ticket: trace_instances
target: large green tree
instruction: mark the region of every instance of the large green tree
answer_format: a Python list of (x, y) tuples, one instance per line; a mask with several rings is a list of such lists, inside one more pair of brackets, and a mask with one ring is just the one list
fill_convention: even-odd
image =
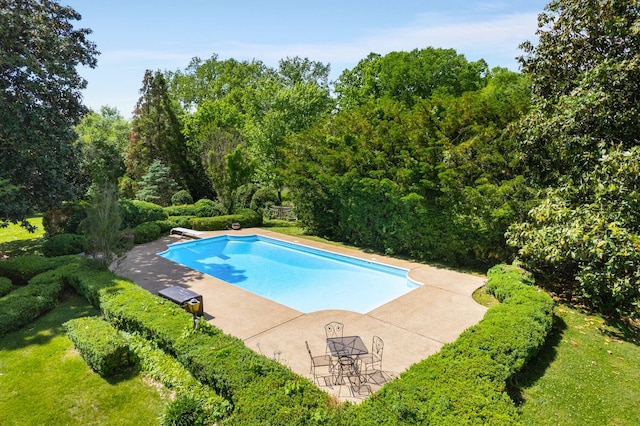
[(183, 131), (183, 125), (177, 114), (177, 107), (168, 94), (166, 80), (163, 74), (159, 71), (154, 72), (147, 70), (144, 76), (141, 96), (135, 108), (129, 143), (125, 155), (125, 161), (129, 177), (136, 181), (141, 179), (153, 162), (159, 160), (170, 168), (172, 177), (192, 194), (196, 199), (206, 197), (211, 192), (211, 188), (197, 158), (184, 136)]
[(103, 106), (99, 113), (91, 112), (83, 117), (82, 121), (75, 128), (83, 153), (83, 159), (82, 168), (85, 175), (93, 182), (106, 182), (117, 183), (119, 178), (125, 174), (124, 154), (128, 143), (128, 139), (131, 128), (130, 123), (121, 116), (116, 108)]
[(539, 44), (525, 43), (521, 64), (533, 83), (533, 108), (521, 124), (517, 140), (531, 185), (540, 189), (543, 194), (541, 204), (530, 212), (528, 220), (512, 225), (510, 239), (525, 265), (549, 282), (561, 283), (568, 294), (581, 297), (602, 310), (628, 312), (639, 302), (640, 282), (636, 272), (640, 222), (635, 211), (638, 207), (637, 166), (640, 137), (640, 113), (638, 98), (640, 91), (640, 4), (635, 0), (558, 0), (550, 3), (539, 19)]
[(2, 98), (0, 102), (0, 223), (23, 220), (31, 211), (43, 211), (64, 201), (73, 199), (84, 191), (79, 178), (80, 147), (74, 143), (76, 139), (73, 127), (87, 111), (81, 101), (81, 91), (88, 84), (79, 75), (76, 68), (80, 65), (95, 67), (98, 53), (94, 44), (88, 40), (90, 29), (75, 29), (73, 23), (82, 17), (73, 9), (48, 0), (0, 0), (0, 90)]

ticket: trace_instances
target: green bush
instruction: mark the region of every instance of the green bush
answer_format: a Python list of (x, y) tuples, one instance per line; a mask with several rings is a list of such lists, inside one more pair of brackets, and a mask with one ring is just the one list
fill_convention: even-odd
[(351, 407), (344, 415), (345, 424), (373, 425), (384, 424), (430, 424), (507, 425), (518, 424), (517, 410), (506, 392), (507, 382), (540, 350), (552, 325), (553, 301), (548, 295), (532, 285), (530, 275), (511, 266), (500, 265), (488, 271), (488, 289), (495, 294), (499, 294), (502, 303), (490, 308), (481, 322), (463, 332), (455, 342), (446, 345), (436, 354), (410, 367), (400, 378), (389, 383), (373, 398), (368, 399), (358, 406)]
[(177, 227), (192, 228), (191, 224), (191, 220), (196, 216), (170, 216), (169, 221), (175, 224), (175, 227)]
[(259, 189), (258, 185), (252, 184), (246, 184), (239, 187), (233, 191), (232, 196), (232, 204), (235, 210), (246, 208), (250, 208), (251, 201), (254, 195)]
[(47, 257), (53, 257), (66, 255), (77, 254), (84, 252), (87, 244), (87, 240), (85, 236), (76, 234), (59, 234), (45, 240), (42, 247), (43, 254)]
[(254, 227), (262, 225), (262, 216), (249, 209), (242, 209), (238, 214), (212, 217), (205, 217), (201, 218), (197, 217), (189, 219), (189, 228), (201, 231), (211, 231), (232, 229), (231, 228), (232, 223), (239, 223), (244, 228)]
[(24, 256), (14, 257), (5, 261), (0, 262), (0, 275), (9, 278), (14, 285), (25, 285), (32, 278), (39, 274), (66, 264), (77, 261), (78, 257), (74, 255), (49, 258), (37, 255), (26, 255)]
[(54, 236), (62, 233), (73, 234), (80, 234), (80, 223), (86, 218), (88, 203), (84, 201), (66, 202), (59, 208), (55, 209), (51, 209), (44, 214), (43, 219), (43, 226), (46, 232), (47, 236)]
[(18, 288), (0, 299), (0, 336), (28, 324), (41, 315), (47, 312), (56, 306), (65, 284), (65, 278), (68, 274), (68, 268), (72, 265), (66, 265), (59, 268), (41, 273), (31, 278), (27, 285)]
[(167, 216), (162, 207), (156, 204), (148, 202), (136, 200), (121, 200), (120, 202), (122, 218), (122, 229), (128, 228), (132, 228), (143, 223), (159, 220), (166, 220)]
[(200, 401), (190, 394), (178, 394), (175, 400), (169, 402), (164, 410), (159, 423), (164, 426), (170, 426), (183, 425), (187, 426), (196, 425), (205, 425), (205, 412)]
[(193, 199), (189, 191), (185, 190), (181, 190), (177, 192), (171, 197), (172, 206), (180, 206), (189, 204), (193, 204)]
[(131, 365), (129, 357), (129, 351), (126, 340), (120, 335), (116, 329), (107, 322), (97, 317), (82, 317), (65, 322), (63, 325), (70, 339), (83, 358), (90, 368), (102, 376), (107, 377), (123, 371)]
[(12, 283), (10, 279), (5, 277), (0, 277), (0, 297), (2, 297), (6, 295), (11, 291), (12, 287)]
[(161, 220), (152, 222), (155, 223), (160, 229), (160, 233), (163, 234), (168, 234), (172, 228), (178, 226), (176, 223), (168, 219), (166, 220)]
[[(67, 281), (89, 300), (99, 305), (107, 319), (118, 329), (140, 334), (143, 338), (151, 340), (167, 353), (174, 355), (187, 370), (202, 383), (211, 387), (222, 397), (242, 407), (241, 411), (234, 411), (230, 418), (240, 419), (234, 424), (259, 424), (263, 422), (274, 424), (309, 424), (314, 414), (330, 406), (330, 397), (307, 379), (299, 377), (288, 368), (247, 348), (240, 339), (225, 334), (205, 322), (195, 331), (191, 326), (191, 317), (180, 307), (110, 273), (104, 272), (96, 273), (82, 265), (70, 275)], [(282, 398), (269, 397), (275, 386), (281, 386), (279, 394)], [(217, 407), (222, 413), (232, 407), (222, 404)], [(256, 394), (263, 398), (255, 401)], [(247, 392), (247, 399), (243, 398), (243, 392)]]
[(154, 241), (160, 237), (161, 231), (161, 227), (155, 222), (147, 222), (136, 226), (133, 230), (134, 236), (134, 244), (141, 244), (149, 242)]
[(164, 211), (169, 217), (174, 216), (196, 216), (196, 206), (193, 204), (189, 204), (187, 205), (181, 205), (164, 207)]
[[(190, 374), (177, 360), (160, 349), (152, 342), (134, 333), (123, 333), (126, 339), (139, 368), (150, 375), (153, 379), (162, 383), (168, 388), (176, 391), (178, 398), (189, 396), (198, 401), (199, 405), (195, 409), (202, 412), (205, 424), (212, 424), (226, 416), (231, 407), (229, 402), (216, 394), (208, 387), (203, 385)], [(179, 408), (180, 404), (175, 405), (170, 404), (165, 410), (165, 418), (170, 419), (180, 412)]]
[(263, 210), (267, 209), (271, 206), (279, 204), (278, 195), (276, 190), (272, 188), (260, 188), (254, 193), (249, 206), (252, 210), (264, 215)]
[(218, 202), (213, 201), (208, 199), (199, 199), (195, 204), (195, 215), (198, 217), (209, 217), (218, 216), (224, 213), (224, 207)]

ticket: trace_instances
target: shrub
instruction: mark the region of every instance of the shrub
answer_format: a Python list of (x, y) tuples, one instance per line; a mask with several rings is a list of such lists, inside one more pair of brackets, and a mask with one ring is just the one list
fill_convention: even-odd
[(249, 209), (242, 209), (238, 214), (212, 217), (197, 217), (189, 219), (189, 228), (201, 231), (211, 231), (231, 229), (231, 223), (240, 223), (241, 226), (245, 228), (259, 226), (262, 224), (262, 217), (255, 212)]
[(256, 192), (259, 189), (257, 185), (253, 184), (246, 184), (239, 187), (233, 191), (232, 198), (232, 204), (235, 210), (245, 208), (249, 208), (253, 197)]
[(164, 426), (187, 425), (205, 425), (205, 413), (201, 403), (197, 398), (189, 394), (178, 394), (175, 400), (169, 402), (163, 412), (159, 423)]
[[(177, 360), (160, 349), (152, 342), (134, 333), (123, 333), (128, 343), (129, 348), (134, 355), (138, 366), (142, 371), (146, 372), (154, 379), (164, 384), (167, 388), (175, 390), (179, 399), (186, 396), (191, 396), (200, 403), (195, 409), (202, 411), (205, 424), (212, 424), (226, 415), (231, 407), (229, 402), (216, 394), (208, 387), (203, 385), (190, 374)], [(182, 411), (178, 408), (181, 404), (169, 405), (165, 410), (166, 418), (174, 418), (176, 414)]]
[(77, 254), (84, 252), (87, 244), (87, 239), (83, 235), (73, 234), (58, 234), (46, 240), (43, 244), (42, 248), (43, 254), (47, 257), (53, 257), (66, 255)]
[(148, 223), (143, 223), (137, 226), (133, 229), (134, 237), (134, 244), (141, 244), (149, 242), (154, 241), (160, 237), (161, 231), (161, 227), (157, 223), (153, 222), (146, 222)]
[(87, 210), (88, 203), (84, 201), (79, 201), (77, 202), (68, 202), (63, 204), (62, 207), (55, 209), (51, 209), (44, 214), (43, 219), (43, 226), (48, 236), (52, 236), (63, 233), (74, 234), (80, 234), (80, 223), (87, 217)]
[(170, 217), (173, 216), (196, 216), (196, 208), (194, 204), (188, 204), (190, 205), (169, 206), (164, 208), (165, 213)]
[(67, 265), (56, 269), (47, 271), (33, 277), (27, 285), (18, 288), (0, 299), (0, 337), (10, 331), (15, 330), (31, 322), (39, 316), (47, 312), (56, 306), (65, 284), (64, 278), (67, 273), (68, 269), (71, 265)]
[(156, 204), (148, 202), (136, 200), (121, 200), (120, 202), (122, 217), (122, 228), (132, 228), (138, 225), (146, 222), (150, 222), (158, 220), (163, 220), (167, 219), (167, 215), (164, 211), (162, 207)]
[(14, 285), (25, 285), (31, 279), (37, 275), (47, 271), (69, 263), (78, 261), (78, 257), (73, 255), (50, 258), (37, 255), (26, 255), (13, 258), (0, 262), (0, 275), (9, 278)]
[(263, 210), (271, 206), (278, 204), (278, 194), (276, 190), (272, 188), (261, 188), (255, 192), (251, 200), (249, 207), (253, 210), (260, 213), (260, 214), (264, 215)]
[(194, 217), (195, 216), (171, 216), (170, 218), (170, 222), (174, 223), (176, 227), (192, 228), (191, 221)]
[(181, 190), (177, 192), (171, 197), (171, 201), (173, 206), (178, 206), (190, 204), (193, 204), (193, 199), (190, 193), (186, 190)]
[(12, 287), (12, 283), (10, 279), (5, 277), (0, 277), (0, 297), (2, 297), (6, 295), (11, 291)]
[(511, 425), (518, 423), (517, 410), (505, 390), (508, 382), (537, 352), (544, 342), (552, 324), (553, 301), (549, 296), (532, 285), (530, 275), (512, 266), (500, 265), (489, 270), (487, 287), (502, 300), (501, 304), (491, 307), (481, 322), (463, 332), (455, 342), (446, 345), (436, 354), (410, 367), (400, 378), (389, 383), (373, 398), (366, 400), (359, 406), (348, 409), (343, 419), (349, 424), (375, 425), (382, 424), (471, 424)]
[(199, 199), (195, 204), (195, 215), (198, 217), (211, 217), (220, 215), (224, 213), (224, 208), (220, 203), (207, 199)]
[(126, 340), (120, 335), (116, 329), (107, 322), (96, 317), (83, 317), (68, 321), (62, 325), (66, 330), (69, 337), (72, 342), (90, 368), (102, 376), (110, 376), (117, 373), (130, 366), (129, 351)]

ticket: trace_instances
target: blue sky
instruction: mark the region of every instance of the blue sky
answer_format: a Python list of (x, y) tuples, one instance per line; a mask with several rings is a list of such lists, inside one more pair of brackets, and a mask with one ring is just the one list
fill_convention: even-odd
[(196, 0), (173, 1), (161, 0), (58, 0), (63, 4), (71, 6), (83, 16), (74, 26), (92, 29), (91, 39), (101, 52), (96, 69), (80, 69), (81, 74), (88, 82), (88, 87), (83, 93), (85, 104), (96, 111), (103, 105), (115, 106), (125, 118), (129, 118), (137, 100), (145, 70), (183, 70), (194, 56), (207, 59), (217, 54), (219, 59), (259, 60), (275, 68), (281, 58), (300, 56), (332, 65), (331, 80), (336, 79), (343, 70), (352, 68), (372, 51), (383, 55), (392, 51), (408, 51), (427, 47), (452, 48), (472, 62), (484, 58), (490, 67), (501, 66), (517, 71), (518, 44), (526, 40), (534, 41), (538, 15), (549, 1), (535, 0), (474, 1), (456, 0), (341, 0), (309, 1), (275, 0), (271, 1), (245, 0), (240, 1)]

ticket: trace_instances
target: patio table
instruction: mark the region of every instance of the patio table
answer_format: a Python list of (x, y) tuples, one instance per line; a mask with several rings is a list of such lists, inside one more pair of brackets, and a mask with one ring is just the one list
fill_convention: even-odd
[(360, 371), (357, 371), (357, 365), (356, 360), (361, 355), (367, 354), (368, 350), (360, 336), (346, 336), (344, 337), (332, 337), (326, 339), (331, 355), (338, 358), (338, 362), (335, 366), (337, 373), (335, 377), (335, 384), (342, 384), (344, 375), (359, 375)]

